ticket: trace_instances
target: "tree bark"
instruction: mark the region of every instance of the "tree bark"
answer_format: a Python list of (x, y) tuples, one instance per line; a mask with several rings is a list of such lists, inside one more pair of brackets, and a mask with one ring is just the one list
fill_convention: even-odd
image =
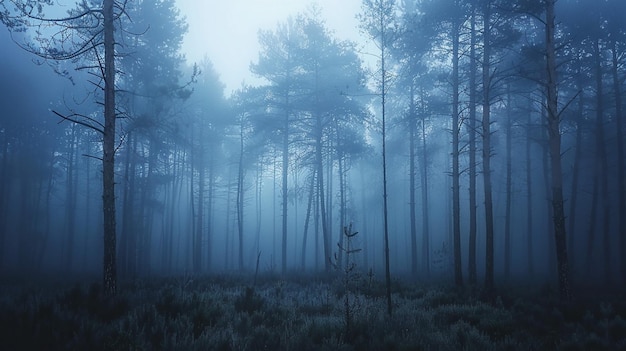
[(546, 37), (546, 63), (547, 85), (547, 104), (550, 154), (551, 160), (551, 175), (552, 201), (555, 245), (556, 249), (559, 290), (561, 300), (571, 300), (571, 293), (569, 283), (569, 265), (567, 253), (563, 191), (561, 153), (560, 116), (558, 110), (557, 79), (557, 74), (555, 40), (555, 0), (544, 0), (546, 9), (545, 33)]
[[(421, 134), (422, 143), (421, 148), (421, 159), (422, 163), (421, 172), (421, 183), (422, 189), (421, 193), (422, 221), (422, 266), (427, 277), (430, 276), (430, 236), (429, 213), (428, 206), (429, 208), (429, 183), (428, 168), (429, 160), (427, 148), (426, 127), (426, 113), (423, 109), (422, 112), (423, 116), (421, 126), (422, 127)], [(422, 106), (424, 106), (424, 101), (422, 101)]]
[(533, 238), (534, 234), (533, 212), (533, 198), (532, 193), (533, 189), (532, 166), (531, 152), (532, 126), (532, 113), (527, 113), (527, 127), (525, 151), (526, 161), (526, 190), (527, 200), (526, 204), (527, 236), (527, 246), (526, 250), (527, 258), (527, 265), (528, 273), (531, 278), (534, 274), (534, 261)]
[(596, 99), (596, 160), (599, 163), (596, 168), (600, 182), (601, 199), (603, 220), (601, 232), (603, 236), (603, 257), (605, 280), (606, 285), (611, 285), (611, 257), (610, 222), (611, 202), (610, 202), (608, 186), (608, 164), (605, 140), (604, 121), (604, 88), (602, 66), (602, 54), (600, 46), (600, 38), (595, 38), (594, 47), (596, 82), (596, 90), (597, 94)]
[(476, 166), (476, 156), (477, 152), (476, 137), (476, 118), (477, 114), (476, 109), (476, 78), (477, 74), (476, 51), (476, 5), (472, 4), (472, 10), (470, 40), (470, 58), (469, 87), (469, 104), (468, 129), (469, 165), (468, 169), (469, 173), (469, 184), (468, 188), (469, 196), (469, 217), (468, 270), (468, 283), (474, 286), (477, 282), (476, 248), (477, 242), (477, 207), (476, 184), (477, 175)]
[(71, 272), (73, 268), (74, 250), (75, 241), (76, 221), (77, 185), (78, 181), (76, 173), (76, 165), (77, 159), (76, 155), (78, 144), (76, 126), (76, 124), (72, 124), (71, 128), (67, 154), (66, 182), (65, 205), (65, 225), (67, 237), (65, 255), (65, 269), (67, 273)]
[(103, 201), (104, 235), (103, 276), (103, 287), (106, 295), (114, 295), (117, 290), (116, 234), (115, 201), (115, 181), (114, 177), (116, 117), (115, 106), (115, 71), (114, 48), (115, 41), (114, 36), (114, 0), (103, 0), (105, 65), (104, 70), (105, 97), (104, 104), (103, 163)]
[(303, 234), (302, 246), (301, 255), (301, 270), (304, 271), (306, 266), (306, 246), (308, 238), (308, 234), (310, 221), (312, 207), (315, 190), (315, 182), (316, 174), (315, 169), (313, 169), (310, 176), (311, 178), (309, 190), (309, 194), (307, 204)]
[(243, 213), (244, 205), (244, 121), (242, 115), (240, 129), (240, 151), (238, 167), (237, 194), (237, 204), (238, 241), (238, 248), (239, 250), (238, 255), (239, 257), (238, 264), (240, 272), (244, 269), (243, 256), (243, 234), (244, 212)]
[(488, 0), (485, 4), (483, 16), (483, 26), (484, 30), (483, 37), (484, 44), (483, 53), (482, 71), (483, 91), (482, 132), (482, 137), (483, 147), (482, 154), (485, 209), (485, 230), (486, 240), (485, 263), (485, 282), (484, 286), (488, 293), (492, 292), (494, 288), (494, 234), (492, 193), (491, 170), (491, 136), (490, 103), (491, 95), (490, 91), (491, 87), (491, 32), (490, 28), (491, 24), (491, 5)]
[(626, 171), (624, 143), (622, 93), (618, 69), (619, 65), (616, 39), (611, 40), (612, 64), (613, 91), (615, 102), (617, 138), (618, 194), (618, 215), (619, 221), (618, 225), (619, 239), (620, 267), (620, 274), (624, 283), (626, 283)]
[(416, 206), (416, 193), (415, 189), (416, 185), (415, 145), (416, 131), (416, 126), (415, 95), (415, 87), (413, 81), (410, 84), (410, 94), (409, 125), (409, 181), (410, 229), (411, 251), (411, 272), (414, 277), (417, 275), (418, 269), (417, 235)]
[(584, 117), (584, 91), (582, 88), (583, 83), (579, 81), (578, 88), (580, 92), (578, 98), (578, 110), (576, 116), (576, 138), (575, 145), (574, 162), (572, 168), (572, 180), (570, 197), (569, 222), (568, 226), (569, 230), (568, 246), (568, 250), (570, 253), (574, 252), (576, 228), (576, 212), (578, 204), (578, 199), (580, 171), (580, 163), (582, 156), (583, 145), (582, 124), (581, 122)]
[[(289, 154), (289, 111), (285, 111), (285, 118), (283, 128), (282, 162), (282, 274), (285, 275), (287, 271), (287, 223), (288, 189), (288, 176)], [(289, 97), (287, 93), (285, 106), (289, 106)]]
[(459, 120), (459, 88), (460, 84), (459, 69), (459, 37), (458, 26), (452, 25), (452, 32), (452, 82), (453, 86), (452, 103), (452, 200), (453, 222), (453, 242), (454, 264), (454, 278), (456, 286), (463, 286), (461, 252), (460, 221), (460, 177), (459, 154), (459, 135), (460, 131)]
[(504, 238), (505, 236), (504, 265), (504, 271), (506, 279), (510, 278), (511, 264), (511, 216), (512, 194), (512, 126), (513, 122), (512, 107), (512, 99), (509, 85), (507, 88), (506, 126), (506, 188), (505, 219)]

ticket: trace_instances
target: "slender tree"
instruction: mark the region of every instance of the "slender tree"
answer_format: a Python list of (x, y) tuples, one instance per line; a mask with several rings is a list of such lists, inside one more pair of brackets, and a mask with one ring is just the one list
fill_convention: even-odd
[(549, 137), (549, 148), (551, 164), (551, 181), (554, 233), (557, 261), (560, 298), (565, 301), (571, 299), (571, 293), (569, 283), (569, 264), (567, 252), (567, 246), (565, 224), (561, 151), (560, 116), (558, 109), (556, 49), (556, 30), (555, 7), (556, 0), (544, 0), (545, 18), (546, 71), (547, 112)]
[(389, 258), (388, 204), (387, 183), (386, 131), (386, 103), (387, 95), (391, 78), (391, 72), (387, 66), (388, 62), (389, 50), (395, 39), (395, 31), (394, 27), (395, 19), (394, 13), (395, 9), (395, 0), (363, 0), (363, 11), (359, 16), (363, 30), (373, 39), (379, 51), (378, 57), (380, 66), (378, 82), (379, 95), (381, 99), (382, 141), (382, 160), (383, 182), (383, 208), (384, 236), (385, 270), (387, 294), (387, 306), (388, 314), (392, 315), (391, 286), (391, 280)]

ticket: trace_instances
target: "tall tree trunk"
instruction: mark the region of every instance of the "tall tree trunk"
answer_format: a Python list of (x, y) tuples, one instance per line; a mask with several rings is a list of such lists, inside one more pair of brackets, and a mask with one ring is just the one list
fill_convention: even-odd
[(463, 286), (461, 252), (460, 219), (460, 177), (459, 154), (460, 121), (459, 104), (459, 88), (460, 84), (459, 69), (459, 35), (458, 26), (452, 25), (452, 83), (453, 87), (452, 104), (452, 188), (453, 235), (454, 279), (456, 286)]
[(470, 39), (470, 54), (469, 91), (468, 141), (469, 151), (469, 184), (468, 188), (469, 196), (469, 213), (468, 274), (468, 283), (474, 286), (477, 282), (476, 246), (477, 244), (477, 208), (476, 183), (477, 176), (476, 165), (476, 156), (477, 152), (476, 139), (476, 119), (477, 115), (476, 108), (477, 93), (476, 88), (477, 64), (476, 55), (476, 5), (472, 4), (472, 9)]
[(215, 189), (215, 160), (211, 154), (209, 159), (208, 172), (208, 188), (207, 205), (206, 242), (206, 250), (207, 254), (206, 261), (206, 268), (207, 272), (210, 272), (212, 265), (212, 244), (213, 222), (213, 209)]
[[(318, 173), (316, 182), (318, 187), (317, 188), (317, 193), (314, 199), (314, 221), (315, 243), (315, 270), (318, 271), (320, 267), (319, 261), (320, 257), (319, 235), (320, 229), (319, 231), (320, 223), (320, 203), (324, 203), (323, 202), (322, 196), (319, 195), (320, 190), (319, 185), (320, 180), (319, 179), (320, 174)], [(326, 268), (327, 264), (329, 267), (329, 263), (325, 263), (325, 272), (329, 272), (331, 268)], [(324, 239), (322, 239), (322, 243), (324, 246)], [(326, 262), (329, 260), (323, 260)]]
[(306, 264), (306, 246), (308, 237), (308, 233), (310, 221), (312, 206), (315, 190), (315, 182), (316, 174), (315, 169), (313, 169), (310, 176), (311, 177), (309, 190), (309, 194), (307, 204), (303, 234), (302, 248), (301, 253), (301, 270), (304, 271)]
[(0, 274), (5, 266), (5, 250), (7, 226), (7, 219), (8, 219), (6, 202), (8, 197), (6, 189), (10, 189), (9, 182), (12, 181), (8, 174), (9, 140), (9, 132), (6, 126), (3, 131), (2, 156), (2, 162), (0, 168)]
[[(282, 270), (282, 274), (285, 275), (287, 271), (287, 219), (288, 197), (288, 177), (289, 155), (289, 111), (286, 111), (283, 129), (282, 162)], [(286, 106), (289, 106), (289, 97), (287, 94), (286, 101)]]
[(120, 238), (120, 248), (119, 265), (123, 273), (128, 276), (136, 275), (136, 228), (135, 223), (136, 219), (134, 214), (135, 206), (134, 201), (136, 176), (136, 159), (135, 155), (137, 146), (137, 136), (130, 131), (127, 138), (127, 145), (126, 149), (124, 179), (125, 179), (123, 193), (122, 197), (123, 201), (122, 222), (122, 234)]
[[(549, 220), (549, 218), (553, 218), (553, 210), (550, 199), (551, 189), (551, 173), (549, 141), (549, 135), (543, 135), (548, 133), (548, 127), (547, 110), (542, 109), (541, 123), (543, 128), (542, 131), (546, 133), (541, 135), (542, 138), (540, 142), (541, 150), (542, 152), (543, 182), (545, 189), (544, 193), (546, 194), (546, 210), (545, 233), (553, 233), (554, 222)], [(556, 273), (557, 267), (556, 252), (554, 238), (550, 235), (547, 239), (548, 249), (548, 260), (549, 268), (548, 272)]]
[(237, 220), (239, 252), (238, 253), (238, 267), (241, 272), (244, 268), (243, 257), (243, 231), (244, 215), (243, 211), (244, 207), (244, 141), (244, 122), (242, 117), (240, 129), (240, 151), (238, 167), (237, 194)]
[[(362, 233), (363, 251), (363, 267), (371, 269), (368, 258), (370, 254), (368, 250), (368, 236), (367, 232), (368, 224), (367, 217), (368, 219), (367, 205), (365, 200), (366, 198), (366, 190), (365, 186), (361, 186), (361, 195), (362, 227), (363, 228), (361, 232)], [(365, 185), (365, 177), (364, 172), (360, 172), (360, 176), (361, 184)]]
[(411, 272), (414, 277), (417, 275), (418, 271), (417, 235), (416, 206), (416, 196), (415, 192), (416, 184), (415, 145), (416, 131), (416, 122), (417, 118), (415, 108), (415, 87), (413, 82), (410, 83), (410, 95), (409, 130), (409, 180), (410, 228), (411, 250)]
[[(197, 165), (198, 169), (198, 193), (196, 211), (196, 224), (194, 229), (193, 250), (193, 271), (197, 274), (201, 273), (202, 269), (202, 239), (204, 231), (204, 206), (205, 200), (204, 196), (205, 192), (205, 178), (206, 168), (202, 161), (202, 152), (200, 152)], [(192, 178), (191, 184), (193, 184), (193, 180)], [(192, 169), (192, 175), (193, 173), (193, 167)]]
[(72, 124), (70, 134), (70, 139), (68, 144), (67, 157), (66, 179), (65, 214), (65, 228), (67, 237), (65, 253), (64, 252), (65, 264), (64, 270), (68, 273), (72, 271), (73, 267), (76, 221), (76, 206), (77, 198), (76, 194), (77, 190), (76, 164), (77, 160), (76, 153), (78, 145), (77, 128), (77, 124)]
[(554, 230), (554, 235), (557, 259), (559, 288), (560, 296), (561, 300), (571, 300), (571, 295), (569, 281), (569, 265), (567, 253), (567, 246), (565, 224), (563, 189), (561, 155), (560, 115), (558, 111), (557, 78), (555, 39), (555, 4), (556, 0), (544, 0), (546, 8), (546, 28), (545, 32), (546, 36), (546, 62), (547, 84), (547, 102), (550, 152), (551, 160), (551, 171), (552, 199)]
[[(344, 181), (345, 177), (344, 172), (344, 156), (342, 151), (339, 151), (337, 156), (338, 168), (339, 188), (340, 202), (339, 207), (340, 207), (339, 211), (340, 230), (338, 243), (340, 247), (344, 247), (344, 240), (343, 229), (345, 225), (345, 203), (346, 199), (345, 192), (345, 186)], [(343, 268), (343, 250), (338, 248), (338, 266)], [(338, 139), (338, 147), (341, 147)]]
[(526, 188), (527, 200), (526, 204), (527, 234), (527, 248), (526, 252), (527, 256), (528, 274), (532, 277), (534, 273), (534, 261), (533, 238), (534, 234), (533, 213), (533, 198), (532, 194), (533, 188), (531, 150), (531, 141), (533, 136), (532, 117), (532, 113), (527, 113), (527, 128), (525, 148), (526, 164)]
[[(319, 199), (319, 212), (316, 212), (321, 219), (321, 225), (323, 241), (323, 247), (325, 271), (330, 272), (331, 268), (330, 261), (331, 253), (330, 240), (328, 228), (324, 187), (324, 175), (322, 145), (322, 136), (323, 132), (322, 127), (321, 115), (317, 112), (316, 117), (316, 128), (317, 132), (316, 137), (316, 163), (317, 169), (316, 173), (317, 185), (317, 192)], [(316, 238), (318, 231), (318, 218), (316, 218)], [(316, 252), (316, 269), (317, 267), (318, 253)], [(317, 244), (316, 246), (316, 251), (317, 251)]]
[[(426, 129), (426, 113), (423, 108), (422, 108), (421, 139), (422, 143), (421, 150), (421, 159), (422, 163), (421, 172), (421, 185), (422, 189), (421, 193), (422, 221), (422, 266), (427, 277), (430, 277), (430, 240), (429, 209), (429, 183), (428, 168), (429, 160), (427, 148)], [(422, 106), (425, 106), (424, 101), (422, 101)]]
[(610, 231), (610, 219), (611, 205), (608, 187), (608, 164), (605, 140), (604, 121), (604, 93), (602, 65), (602, 54), (600, 46), (600, 39), (597, 38), (594, 43), (594, 47), (596, 82), (596, 90), (597, 94), (596, 101), (596, 153), (598, 164), (596, 169), (599, 174), (601, 191), (603, 220), (601, 233), (603, 234), (603, 245), (604, 253), (603, 253), (605, 281), (607, 285), (611, 284), (611, 254)]
[(576, 114), (576, 119), (575, 123), (576, 127), (576, 135), (574, 159), (572, 170), (572, 179), (570, 199), (569, 226), (568, 250), (571, 254), (574, 251), (576, 232), (575, 228), (576, 222), (576, 212), (578, 203), (578, 199), (580, 170), (580, 162), (582, 158), (583, 143), (582, 126), (582, 121), (584, 117), (584, 91), (582, 88), (582, 82), (579, 82), (578, 87), (579, 91), (578, 102), (578, 110)]
[(380, 41), (381, 57), (381, 104), (382, 126), (382, 145), (383, 189), (383, 200), (384, 236), (385, 270), (386, 281), (387, 309), (389, 315), (392, 315), (391, 283), (389, 255), (390, 255), (389, 246), (388, 215), (387, 173), (386, 152), (386, 88), (387, 76), (385, 54), (387, 42), (385, 37), (386, 31), (383, 12), (383, 0), (380, 3), (380, 31), (381, 37)]
[(619, 221), (618, 225), (619, 241), (620, 269), (620, 275), (623, 279), (622, 283), (626, 283), (626, 170), (624, 146), (623, 116), (622, 95), (620, 79), (618, 72), (619, 65), (616, 39), (611, 40), (612, 64), (613, 91), (615, 102), (615, 114), (617, 138), (617, 146), (618, 186), (618, 215)]
[(505, 240), (504, 244), (505, 248), (504, 253), (504, 271), (506, 279), (510, 278), (511, 264), (511, 214), (512, 192), (512, 137), (513, 139), (512, 130), (513, 119), (512, 110), (512, 99), (510, 89), (510, 85), (507, 85), (507, 93), (506, 98), (507, 102), (506, 113), (506, 163), (506, 192), (505, 215), (505, 227), (504, 232)]
[(231, 170), (229, 166), (228, 179), (226, 189), (227, 189), (226, 204), (225, 235), (226, 235), (225, 240), (224, 261), (225, 269), (229, 270), (230, 266), (230, 261), (232, 257), (230, 254), (230, 247), (232, 238), (231, 237), (231, 220), (230, 216), (231, 212), (231, 193), (232, 195), (231, 186)]
[(491, 82), (491, 7), (490, 0), (485, 3), (483, 18), (483, 26), (484, 30), (483, 37), (484, 43), (482, 69), (483, 93), (482, 130), (482, 136), (483, 148), (482, 155), (485, 210), (486, 239), (485, 264), (485, 288), (488, 292), (492, 292), (494, 288), (494, 235), (493, 212), (491, 172), (491, 122), (490, 118)]
[(258, 253), (260, 252), (260, 238), (262, 219), (262, 187), (263, 181), (262, 177), (263, 171), (262, 166), (262, 162), (259, 162), (257, 166), (257, 174), (255, 183), (256, 217), (255, 244), (254, 242), (255, 251)]
[(104, 32), (104, 49), (105, 53), (104, 72), (105, 95), (104, 102), (104, 124), (103, 147), (103, 207), (104, 229), (103, 282), (104, 291), (106, 295), (115, 295), (117, 288), (116, 236), (115, 199), (115, 184), (114, 175), (116, 118), (115, 103), (115, 87), (114, 32), (114, 0), (103, 0)]

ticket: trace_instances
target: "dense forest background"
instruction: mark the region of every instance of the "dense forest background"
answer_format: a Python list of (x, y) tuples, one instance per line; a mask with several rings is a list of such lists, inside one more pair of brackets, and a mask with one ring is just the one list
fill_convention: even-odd
[[(500, 284), (517, 280), (556, 284), (559, 252), (567, 253), (569, 276), (574, 283), (625, 284), (626, 271), (626, 168), (624, 150), (623, 101), (626, 76), (626, 3), (618, 0), (558, 0), (555, 9), (554, 77), (550, 70), (544, 1), (480, 0), (365, 1), (360, 18), (364, 42), (356, 43), (336, 38), (315, 9), (285, 19), (273, 29), (259, 31), (260, 53), (250, 66), (250, 74), (263, 79), (263, 85), (245, 85), (228, 96), (209, 59), (192, 65), (179, 50), (187, 28), (174, 0), (128, 1), (115, 22), (116, 85), (115, 184), (117, 273), (121, 278), (256, 270), (284, 273), (295, 271), (328, 271), (345, 260), (343, 227), (360, 232), (351, 245), (362, 249), (355, 264), (382, 277), (385, 266), (384, 227), (388, 226), (389, 262), (392, 275), (462, 284)], [(2, 53), (0, 74), (0, 274), (33, 277), (52, 274), (78, 277), (103, 272), (102, 133), (103, 88), (99, 45), (65, 58), (45, 38), (58, 30), (47, 26), (22, 30), (11, 21), (14, 2), (6, 2), (0, 18), (13, 31), (0, 30)], [(549, 147), (559, 134), (566, 246), (559, 251), (555, 237), (554, 158)], [(74, 26), (65, 44), (98, 37), (89, 26)], [(28, 52), (43, 46), (47, 51), (38, 56)], [(75, 11), (95, 5), (86, 0)]]

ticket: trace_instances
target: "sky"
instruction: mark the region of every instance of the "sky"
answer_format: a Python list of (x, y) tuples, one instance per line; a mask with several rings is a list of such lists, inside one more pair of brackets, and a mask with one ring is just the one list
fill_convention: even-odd
[(362, 41), (358, 26), (358, 20), (354, 17), (361, 11), (361, 0), (176, 0), (182, 15), (186, 17), (189, 28), (183, 44), (183, 51), (190, 63), (199, 62), (206, 56), (211, 60), (222, 81), (226, 86), (225, 92), (228, 96), (232, 91), (241, 87), (242, 83), (255, 84), (260, 81), (249, 72), (250, 63), (257, 61), (259, 50), (257, 35), (259, 29), (274, 30), (279, 22), (284, 22), (288, 17), (303, 13), (315, 2), (321, 9), (321, 16), (326, 19), (328, 28), (333, 31), (338, 39), (345, 39), (358, 42)]

